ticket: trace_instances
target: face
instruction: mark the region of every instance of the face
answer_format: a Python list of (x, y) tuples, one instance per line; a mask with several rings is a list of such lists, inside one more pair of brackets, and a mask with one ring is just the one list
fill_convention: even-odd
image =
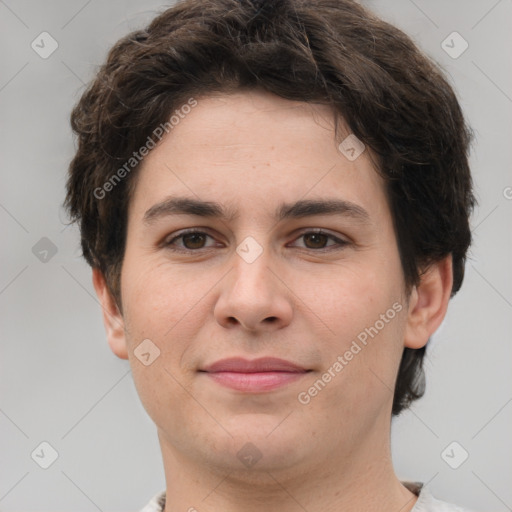
[[(383, 182), (373, 167), (368, 148), (353, 161), (337, 147), (348, 131), (336, 142), (332, 114), (328, 107), (285, 100), (264, 92), (255, 91), (197, 98), (197, 104), (143, 161), (129, 209), (125, 257), (121, 277), (124, 331), (111, 344), (117, 355), (128, 354), (135, 383), (145, 409), (156, 424), (164, 451), (231, 470), (244, 468), (241, 456), (261, 456), (254, 468), (272, 470), (326, 465), (336, 454), (348, 459), (355, 448), (377, 442), (379, 428), (387, 435), (395, 379), (404, 343), (408, 309), (397, 244)], [(212, 364), (232, 356), (252, 360), (267, 357), (280, 358), (299, 367), (300, 371), (270, 366), (251, 375), (243, 371), (204, 372)], [(191, 202), (208, 202), (202, 208)]]

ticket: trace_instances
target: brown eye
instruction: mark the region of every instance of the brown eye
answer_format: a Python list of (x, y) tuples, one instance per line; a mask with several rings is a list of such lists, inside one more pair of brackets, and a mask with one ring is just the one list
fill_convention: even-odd
[(330, 237), (326, 235), (321, 233), (309, 233), (303, 235), (306, 246), (313, 249), (324, 248), (329, 238)]
[(179, 252), (196, 251), (213, 247), (211, 244), (206, 246), (208, 239), (214, 239), (206, 233), (195, 230), (190, 230), (182, 233), (165, 242), (164, 245), (168, 249)]
[(183, 240), (183, 245), (188, 249), (198, 249), (202, 248), (205, 242), (207, 234), (201, 233), (189, 233), (191, 234), (186, 234), (181, 237)]
[(319, 230), (320, 231), (310, 231), (304, 232), (295, 240), (297, 241), (303, 239), (303, 245), (295, 246), (304, 249), (323, 251), (342, 249), (350, 243), (337, 237), (327, 232)]

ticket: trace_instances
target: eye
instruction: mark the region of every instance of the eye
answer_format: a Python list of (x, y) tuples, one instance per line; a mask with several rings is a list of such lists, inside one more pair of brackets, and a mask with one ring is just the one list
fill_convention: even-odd
[[(171, 250), (179, 252), (187, 252), (196, 251), (216, 246), (213, 244), (209, 246), (205, 245), (208, 238), (213, 239), (209, 234), (193, 229), (183, 231), (169, 240), (165, 241), (163, 245)], [(296, 240), (303, 238), (305, 243), (301, 248), (313, 250), (326, 250), (339, 249), (350, 243), (337, 237), (327, 232), (320, 230), (310, 230), (301, 234)], [(335, 242), (327, 246), (329, 240)]]
[[(179, 235), (172, 238), (171, 240), (164, 242), (164, 245), (172, 250), (181, 251), (191, 251), (200, 249), (209, 248), (203, 244), (205, 244), (207, 238), (212, 238), (211, 236), (204, 232), (199, 231), (191, 229), (180, 233)], [(182, 244), (178, 246), (175, 242), (181, 240)]]
[[(336, 248), (341, 248), (349, 243), (327, 232), (320, 230), (311, 231), (304, 232), (296, 239), (298, 240), (302, 238), (304, 239), (306, 249), (321, 250), (325, 249), (329, 250), (334, 246), (339, 246)], [(329, 239), (335, 242), (330, 245), (326, 245)]]

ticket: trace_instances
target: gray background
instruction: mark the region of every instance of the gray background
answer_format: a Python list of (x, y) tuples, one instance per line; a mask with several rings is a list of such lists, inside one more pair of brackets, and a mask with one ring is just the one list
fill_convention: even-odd
[[(107, 344), (88, 266), (81, 260), (76, 227), (66, 227), (62, 206), (67, 166), (75, 148), (69, 125), (69, 113), (111, 45), (122, 35), (147, 23), (165, 6), (158, 1), (0, 0), (0, 151), (1, 159), (0, 222), (2, 237), (2, 259), (0, 270), (1, 343), (0, 372), (0, 511), (135, 511), (165, 485), (156, 429), (138, 400), (128, 362), (114, 357)], [(477, 137), (471, 159), (479, 205), (472, 220), (475, 240), (466, 269), (465, 284), (451, 303), (446, 320), (432, 340), (427, 359), (427, 392), (425, 398), (393, 423), (392, 447), (395, 465), (399, 478), (426, 482), (437, 497), (484, 511), (512, 511), (512, 403), (510, 334), (512, 313), (511, 246), (512, 181), (511, 168), (512, 81), (511, 38), (512, 1), (373, 0), (365, 3), (409, 34), (448, 74)], [(44, 30), (50, 33), (60, 46), (45, 60), (30, 47)], [(58, 452), (58, 458), (47, 470), (40, 467), (31, 456), (44, 440)], [(469, 43), (468, 50), (453, 59), (441, 45), (454, 30)], [(453, 440), (460, 444), (448, 452), (452, 465), (460, 461), (465, 449), (470, 457), (455, 470), (440, 455)], [(461, 49), (462, 40), (446, 40), (454, 52)], [(53, 255), (48, 241), (39, 241), (46, 236), (58, 251)]]

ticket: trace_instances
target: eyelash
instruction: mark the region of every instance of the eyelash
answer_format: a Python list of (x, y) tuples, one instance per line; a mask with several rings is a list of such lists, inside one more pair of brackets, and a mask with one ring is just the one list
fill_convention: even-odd
[[(189, 229), (182, 232), (168, 241), (164, 241), (163, 246), (172, 251), (185, 253), (198, 252), (206, 249), (210, 249), (213, 247), (204, 247), (197, 249), (178, 248), (173, 246), (175, 241), (181, 239), (185, 236), (191, 234), (196, 234), (205, 235), (208, 237), (213, 238), (212, 236), (205, 232), (194, 229)], [(302, 232), (296, 239), (303, 237), (309, 234), (314, 234), (325, 235), (336, 242), (338, 246), (333, 249), (328, 247), (334, 247), (331, 246), (315, 249), (305, 247), (301, 247), (301, 249), (317, 252), (325, 252), (333, 250), (339, 250), (350, 244), (348, 242), (337, 237), (325, 231), (319, 229), (317, 230), (310, 230)]]

